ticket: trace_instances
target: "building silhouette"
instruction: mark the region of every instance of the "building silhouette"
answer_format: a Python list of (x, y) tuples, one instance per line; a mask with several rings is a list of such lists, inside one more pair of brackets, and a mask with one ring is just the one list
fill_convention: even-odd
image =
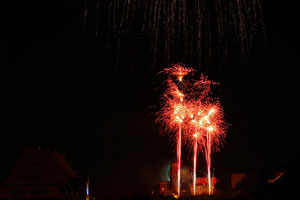
[[(171, 163), (169, 171), (169, 175), (170, 181), (163, 181), (159, 183), (159, 194), (165, 196), (173, 195), (177, 194), (178, 178), (177, 180), (178, 174), (178, 167), (177, 163)], [(187, 175), (183, 176), (183, 169), (181, 169), (181, 178), (180, 182), (181, 188), (181, 196), (190, 195), (193, 193), (192, 176), (190, 173), (188, 178)], [(208, 194), (209, 185), (208, 182), (208, 178), (206, 177), (198, 177), (196, 180), (196, 195), (204, 195)], [(215, 185), (219, 180), (215, 177), (211, 177), (211, 187), (213, 191)]]
[(72, 200), (70, 199), (82, 200), (95, 199), (89, 195), (89, 178), (79, 177), (76, 173), (70, 166), (63, 155), (59, 154), (56, 152), (52, 152), (39, 148), (31, 147), (27, 147), (11, 169), (0, 185), (0, 199), (4, 199), (8, 200), (13, 199), (43, 199), (52, 200), (65, 199)]

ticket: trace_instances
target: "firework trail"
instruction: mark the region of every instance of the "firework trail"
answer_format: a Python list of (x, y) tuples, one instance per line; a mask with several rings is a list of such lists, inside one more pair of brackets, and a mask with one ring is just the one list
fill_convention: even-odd
[(197, 147), (198, 149), (197, 142), (198, 144), (197, 137), (198, 139), (197, 134), (199, 133), (196, 133), (195, 136), (194, 150), (193, 165), (193, 183), (194, 195), (196, 195), (196, 177), (197, 161)]
[(83, 13), (82, 24), (83, 25), (82, 28), (83, 32), (86, 32), (87, 26), (86, 28), (87, 20), (87, 14), (88, 10), (87, 9), (88, 5), (86, 4), (88, 4), (88, 0), (84, 0), (84, 6), (83, 4), (84, 9)]
[[(136, 0), (84, 0), (82, 19), (84, 33), (88, 28), (91, 35), (94, 34), (99, 44), (104, 44), (108, 50), (114, 51), (118, 63), (121, 48), (127, 43), (121, 42), (130, 38), (132, 34), (148, 41), (146, 49), (149, 49), (149, 54), (154, 65), (161, 60), (165, 66), (179, 59), (185, 62), (192, 62), (194, 66), (200, 67), (205, 65), (213, 56), (220, 59), (222, 61), (226, 61), (227, 57), (234, 54), (241, 59), (248, 56), (249, 49), (255, 45), (255, 42), (262, 34), (265, 40), (265, 31), (263, 20), (261, 0), (197, 0), (193, 1), (181, 0), (146, 0), (142, 1)], [(134, 45), (128, 47), (134, 49)], [(88, 18), (92, 23), (87, 22)], [(235, 41), (230, 39), (235, 37)], [(91, 25), (95, 22), (94, 27)], [(90, 24), (87, 28), (86, 24)]]
[(207, 174), (208, 178), (209, 192), (208, 192), (210, 196), (211, 192), (211, 139), (209, 131), (207, 129), (207, 151), (206, 155), (207, 154), (206, 158), (207, 162), (207, 170), (208, 176)]
[(178, 137), (177, 144), (177, 163), (178, 167), (177, 176), (177, 192), (179, 196), (180, 194), (180, 177), (181, 173), (180, 175), (181, 169), (181, 127), (179, 123)]

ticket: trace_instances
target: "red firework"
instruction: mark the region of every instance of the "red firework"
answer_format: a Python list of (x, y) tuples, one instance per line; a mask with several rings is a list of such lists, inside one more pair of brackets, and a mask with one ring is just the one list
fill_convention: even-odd
[(206, 160), (208, 177), (209, 189), (209, 194), (211, 194), (211, 154), (212, 150), (216, 151), (220, 151), (220, 146), (223, 142), (225, 137), (226, 124), (223, 119), (223, 111), (221, 107), (219, 101), (213, 103), (209, 103), (193, 102), (194, 107), (193, 109), (195, 114), (190, 124), (190, 140), (195, 142), (193, 142), (196, 147), (194, 147), (194, 194), (195, 192), (196, 170), (197, 148), (197, 144), (200, 149), (204, 152)]
[(219, 83), (209, 80), (206, 76), (201, 75), (200, 80), (194, 83), (191, 96), (192, 96), (189, 104), (191, 115), (191, 120), (188, 127), (188, 131), (189, 140), (194, 146), (194, 162), (193, 166), (194, 170), (193, 181), (194, 194), (196, 194), (196, 174), (197, 154), (198, 146), (204, 152), (206, 160), (207, 167), (208, 181), (209, 188), (208, 193), (211, 194), (211, 150), (219, 151), (220, 147), (223, 143), (227, 126), (224, 120), (223, 110), (220, 103), (218, 99), (211, 97), (211, 87)]
[[(184, 129), (185, 121), (186, 117), (188, 113), (188, 109), (186, 104), (185, 95), (183, 91), (186, 83), (183, 79), (184, 77), (194, 71), (194, 70), (190, 68), (186, 68), (182, 65), (176, 64), (171, 68), (165, 69), (160, 73), (164, 73), (168, 74), (167, 84), (167, 88), (165, 92), (162, 96), (163, 101), (163, 105), (162, 110), (158, 112), (158, 116), (157, 121), (161, 123), (167, 132), (177, 132), (177, 163), (178, 167), (177, 180), (177, 194), (180, 195), (180, 182), (181, 160), (181, 153), (182, 131)], [(178, 81), (174, 81), (175, 77)]]
[(159, 73), (165, 73), (169, 74), (169, 77), (176, 77), (179, 82), (180, 80), (180, 83), (183, 79), (183, 77), (194, 72), (195, 70), (192, 68), (187, 68), (185, 67), (181, 64), (174, 64), (176, 65), (172, 65), (174, 66), (170, 68), (166, 68), (161, 72)]
[(181, 154), (181, 144), (183, 139), (189, 142), (194, 147), (193, 166), (193, 184), (194, 194), (196, 194), (196, 173), (198, 148), (204, 152), (207, 165), (209, 188), (209, 194), (211, 194), (211, 174), (210, 170), (211, 166), (211, 151), (213, 150), (218, 151), (225, 138), (226, 124), (224, 120), (223, 111), (220, 102), (216, 99), (211, 97), (211, 86), (218, 83), (211, 81), (206, 77), (202, 75), (199, 80), (193, 83), (183, 78), (187, 75), (191, 75), (194, 70), (177, 64), (170, 68), (165, 69), (161, 72), (168, 74), (167, 84), (167, 88), (165, 92), (162, 96), (163, 103), (161, 111), (158, 112), (157, 122), (161, 124), (165, 131), (172, 133), (177, 132), (177, 156), (178, 170), (177, 191), (180, 196), (180, 176)]

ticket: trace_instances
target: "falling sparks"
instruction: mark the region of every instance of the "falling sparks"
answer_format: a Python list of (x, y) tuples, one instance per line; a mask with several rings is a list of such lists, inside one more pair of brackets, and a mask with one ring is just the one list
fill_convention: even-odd
[[(132, 0), (128, 1), (124, 0), (84, 0), (82, 16), (83, 30), (94, 36), (98, 44), (104, 45), (106, 50), (114, 52), (116, 62), (120, 62), (120, 54), (123, 53), (122, 49), (126, 46), (126, 52), (130, 52), (131, 57), (137, 57), (136, 49), (139, 45), (136, 41), (137, 37), (147, 42), (145, 48), (150, 50), (145, 54), (150, 55), (154, 65), (159, 61), (166, 65), (175, 62), (179, 59), (185, 62), (190, 62), (198, 67), (203, 66), (213, 58), (219, 58), (218, 61), (225, 60), (232, 55), (236, 58), (246, 58), (250, 48), (254, 46), (258, 37), (265, 37), (264, 24), (262, 16), (262, 4), (261, 0), (231, 0), (227, 1), (221, 0), (197, 0), (193, 1), (183, 0), (170, 1), (160, 0)], [(125, 42), (132, 38), (132, 42)]]
[(208, 78), (202, 75), (199, 81), (194, 81), (193, 83), (186, 77), (193, 74), (194, 70), (177, 64), (170, 68), (163, 70), (162, 72), (168, 74), (167, 84), (167, 88), (165, 92), (162, 96), (163, 103), (162, 108), (157, 114), (157, 122), (160, 123), (166, 132), (177, 133), (177, 152), (178, 178), (177, 182), (178, 186), (178, 195), (180, 195), (180, 176), (181, 154), (181, 148), (182, 140), (186, 140), (188, 144), (192, 144), (194, 153), (193, 158), (193, 193), (196, 194), (196, 175), (198, 148), (204, 153), (207, 166), (207, 174), (209, 190), (208, 193), (212, 194), (211, 183), (211, 151), (220, 151), (220, 147), (224, 141), (227, 125), (225, 121), (222, 107), (218, 99), (211, 97), (211, 86), (216, 85), (216, 82), (208, 80)]

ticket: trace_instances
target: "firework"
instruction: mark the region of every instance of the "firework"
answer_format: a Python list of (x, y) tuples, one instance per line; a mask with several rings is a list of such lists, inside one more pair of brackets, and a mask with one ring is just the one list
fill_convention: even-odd
[[(178, 167), (177, 180), (177, 192), (180, 196), (180, 182), (181, 160), (181, 152), (182, 134), (182, 130), (186, 120), (188, 112), (188, 108), (185, 101), (185, 95), (182, 90), (185, 86), (185, 82), (183, 79), (184, 77), (193, 71), (193, 69), (187, 68), (181, 65), (177, 64), (170, 68), (166, 69), (161, 72), (162, 73), (168, 74), (167, 84), (167, 88), (166, 92), (162, 96), (163, 102), (164, 102), (162, 110), (159, 113), (157, 121), (163, 124), (167, 132), (177, 132), (177, 163)], [(176, 82), (174, 81), (174, 77), (178, 81)]]
[(161, 72), (159, 73), (165, 73), (169, 74), (169, 77), (176, 77), (178, 81), (182, 82), (184, 76), (188, 75), (189, 74), (190, 74), (195, 71), (195, 70), (191, 68), (187, 68), (183, 66), (181, 65), (183, 64), (176, 64), (171, 68), (166, 68)]
[(199, 145), (200, 149), (204, 152), (207, 166), (207, 174), (209, 190), (209, 195), (212, 192), (211, 187), (211, 154), (212, 150), (219, 151), (225, 137), (226, 124), (223, 118), (223, 111), (218, 101), (214, 99), (214, 102), (209, 102), (211, 101), (206, 102), (203, 100), (211, 98), (204, 98), (202, 96), (198, 102), (193, 102), (194, 110), (195, 116), (191, 122), (190, 126), (192, 131), (189, 131), (193, 134), (194, 156), (194, 191), (195, 189), (196, 173), (197, 153), (197, 149), (198, 149), (197, 145)]
[(165, 69), (161, 72), (168, 74), (167, 84), (167, 88), (165, 92), (162, 96), (163, 102), (162, 109), (158, 113), (157, 121), (163, 125), (165, 131), (170, 132), (177, 132), (177, 154), (178, 170), (177, 191), (180, 196), (180, 176), (181, 154), (181, 148), (182, 140), (184, 139), (193, 146), (193, 186), (194, 194), (196, 194), (196, 174), (198, 149), (202, 150), (205, 156), (207, 167), (207, 173), (209, 189), (208, 193), (211, 194), (211, 150), (218, 151), (224, 140), (227, 126), (225, 120), (224, 122), (223, 110), (218, 99), (211, 97), (211, 87), (217, 83), (208, 79), (208, 78), (201, 74), (200, 80), (192, 82), (183, 78), (188, 75), (192, 74), (194, 70), (190, 68), (186, 68), (178, 64), (170, 68)]
[(187, 135), (193, 146), (194, 151), (193, 162), (193, 184), (194, 194), (196, 194), (196, 178), (197, 160), (198, 146), (204, 152), (206, 160), (207, 168), (207, 174), (209, 186), (209, 194), (211, 194), (211, 149), (218, 150), (220, 146), (224, 140), (225, 134), (226, 124), (223, 120), (223, 114), (220, 103), (217, 98), (212, 98), (211, 95), (212, 94), (211, 89), (212, 86), (218, 84), (214, 81), (208, 80), (208, 78), (201, 74), (200, 80), (194, 83), (189, 95), (189, 104), (190, 121), (187, 126)]
[(204, 150), (206, 160), (207, 168), (207, 174), (209, 190), (208, 192), (210, 195), (212, 191), (211, 188), (211, 154), (212, 150), (217, 151), (221, 150), (220, 149), (220, 145), (222, 145), (225, 136), (226, 124), (223, 119), (223, 111), (221, 107), (219, 102), (214, 102), (213, 104), (211, 103), (207, 103), (209, 104), (203, 106), (202, 115), (200, 115), (199, 119), (197, 123), (198, 123), (202, 132), (202, 138), (206, 141), (201, 143), (202, 147)]

